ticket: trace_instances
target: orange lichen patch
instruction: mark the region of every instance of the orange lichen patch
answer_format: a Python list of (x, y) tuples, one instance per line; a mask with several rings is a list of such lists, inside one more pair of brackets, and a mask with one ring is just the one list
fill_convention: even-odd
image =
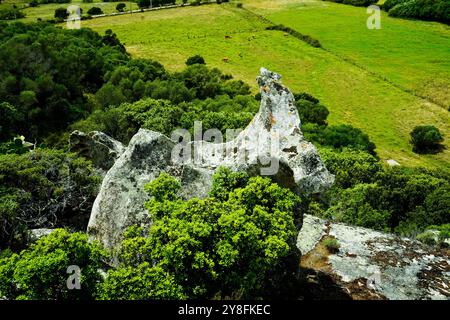
[(274, 116), (272, 114), (271, 117), (271, 123), (272, 125), (276, 123), (276, 120)]
[(269, 92), (270, 90), (268, 86), (262, 86), (261, 89), (262, 90), (265, 92)]

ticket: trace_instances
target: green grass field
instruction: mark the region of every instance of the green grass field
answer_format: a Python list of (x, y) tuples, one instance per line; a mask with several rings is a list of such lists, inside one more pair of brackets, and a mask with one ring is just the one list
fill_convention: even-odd
[[(106, 14), (117, 12), (116, 10), (116, 6), (119, 2), (103, 2), (95, 1), (92, 3), (83, 3), (82, 0), (74, 0), (70, 3), (66, 3), (60, 4), (56, 3), (52, 4), (46, 4), (40, 5), (36, 7), (26, 7), (29, 1), (19, 0), (4, 0), (0, 6), (6, 7), (11, 6), (14, 4), (19, 8), (24, 8), (22, 9), (26, 16), (18, 21), (27, 22), (35, 22), (39, 18), (43, 20), (47, 20), (54, 19), (54, 13), (57, 8), (66, 8), (73, 4), (75, 5), (79, 5), (82, 10), (84, 15), (90, 8), (95, 7), (99, 7)], [(120, 1), (126, 4), (125, 10), (137, 10), (137, 6), (136, 3), (127, 1)]]
[(280, 23), (320, 40), (324, 47), (334, 53), (355, 62), (360, 66), (380, 76), (389, 80), (403, 88), (448, 108), (450, 104), (450, 27), (441, 23), (407, 20), (388, 17), (385, 12), (381, 10), (381, 30), (369, 30), (366, 26), (367, 13), (365, 8), (356, 7), (321, 1), (283, 1), (275, 3), (286, 3), (282, 6), (273, 7), (273, 1), (263, 0), (249, 0), (247, 7), (276, 23)]
[[(404, 165), (442, 167), (450, 167), (450, 113), (442, 107), (409, 93), (381, 78), (396, 75), (390, 81), (399, 81), (398, 86), (420, 85), (420, 77), (433, 78), (444, 86), (435, 98), (448, 96), (449, 63), (450, 53), (445, 41), (450, 35), (448, 28), (436, 23), (404, 21), (383, 25), (393, 37), (381, 43), (387, 50), (375, 49), (377, 41), (371, 42), (346, 26), (359, 27), (350, 19), (355, 12), (364, 17), (365, 9), (319, 2), (306, 3), (303, 16), (308, 16), (309, 25), (289, 15), (290, 10), (299, 10), (293, 0), (269, 2), (270, 6), (256, 0), (245, 2), (244, 6), (265, 15), (279, 23), (295, 26), (299, 31), (317, 37), (329, 51), (311, 47), (295, 38), (281, 32), (263, 30), (267, 24), (256, 16), (231, 4), (181, 8), (114, 17), (101, 18), (83, 22), (83, 27), (90, 27), (100, 32), (112, 28), (133, 56), (151, 58), (161, 61), (169, 70), (180, 70), (188, 56), (199, 54), (205, 57), (208, 65), (217, 67), (251, 84), (256, 92), (255, 78), (260, 67), (264, 66), (282, 74), (287, 85), (294, 91), (306, 91), (318, 97), (331, 111), (330, 124), (349, 123), (364, 130), (377, 145), (377, 152), (383, 160), (392, 158)], [(409, 133), (417, 124), (435, 124), (446, 136), (446, 151), (436, 155), (418, 155), (412, 152), (409, 142)], [(338, 7), (335, 17), (334, 39), (331, 31), (333, 22), (323, 21), (324, 10), (333, 10)], [(402, 41), (407, 29), (412, 37), (416, 32), (434, 46), (418, 41)], [(366, 70), (340, 58), (344, 56), (354, 60), (360, 65), (377, 55)], [(360, 16), (360, 32), (378, 32), (382, 30), (367, 30)], [(409, 56), (403, 56), (401, 52), (406, 50)], [(376, 39), (384, 38), (380, 34)]]

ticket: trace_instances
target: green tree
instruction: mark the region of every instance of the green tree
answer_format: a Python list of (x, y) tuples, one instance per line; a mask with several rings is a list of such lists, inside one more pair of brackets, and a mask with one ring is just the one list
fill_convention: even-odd
[(434, 152), (438, 151), (443, 148), (441, 144), (443, 141), (443, 137), (438, 128), (434, 126), (430, 125), (425, 125), (423, 126), (417, 126), (412, 130), (410, 134), (411, 138), (411, 143), (413, 146), (413, 151), (419, 153), (423, 153)]
[(195, 55), (190, 57), (185, 62), (187, 66), (197, 64), (205, 64), (205, 61), (203, 57), (199, 55)]

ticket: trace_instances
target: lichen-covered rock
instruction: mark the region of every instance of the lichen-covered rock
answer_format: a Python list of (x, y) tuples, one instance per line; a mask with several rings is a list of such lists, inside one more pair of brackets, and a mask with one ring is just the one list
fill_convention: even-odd
[(186, 198), (207, 196), (211, 186), (211, 179), (214, 172), (219, 166), (225, 166), (237, 171), (243, 170), (253, 175), (267, 175), (283, 186), (289, 187), (299, 193), (317, 193), (331, 186), (335, 177), (329, 173), (320, 158), (314, 146), (305, 140), (300, 129), (301, 124), (292, 93), (280, 81), (281, 76), (262, 68), (261, 75), (257, 78), (261, 93), (261, 106), (251, 123), (232, 140), (225, 143), (212, 143), (201, 140), (192, 141), (185, 138), (186, 130), (173, 138), (184, 137), (181, 144), (159, 133), (142, 129), (133, 137), (125, 151), (106, 174), (99, 193), (93, 207), (88, 227), (88, 233), (109, 248), (114, 248), (120, 242), (123, 231), (132, 224), (148, 224), (144, 204), (147, 199), (144, 189), (144, 184), (154, 179), (163, 171), (179, 178), (182, 186), (180, 195)]
[(54, 230), (55, 229), (45, 228), (39, 228), (37, 229), (30, 229), (28, 232), (28, 240), (31, 242), (37, 241), (39, 239), (44, 236), (46, 236), (53, 232)]
[[(429, 246), (417, 241), (379, 232), (364, 228), (349, 226), (338, 223), (332, 223), (305, 214), (302, 229), (299, 234), (297, 246), (301, 250), (303, 255), (301, 265), (305, 268), (314, 269), (327, 274), (353, 298), (369, 299), (450, 299), (450, 250)], [(327, 238), (335, 238), (339, 245), (339, 251), (335, 253), (324, 250), (323, 241)]]
[(100, 169), (102, 174), (111, 168), (114, 163), (125, 150), (125, 148), (122, 143), (99, 131), (93, 131), (87, 134), (77, 130), (72, 132), (69, 139), (70, 150), (75, 152), (88, 159), (92, 160), (94, 167)]

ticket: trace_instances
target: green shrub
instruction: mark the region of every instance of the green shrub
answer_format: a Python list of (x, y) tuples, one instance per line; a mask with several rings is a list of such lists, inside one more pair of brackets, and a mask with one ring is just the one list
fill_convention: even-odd
[(40, 228), (70, 225), (74, 229), (82, 230), (86, 228), (90, 213), (92, 204), (96, 196), (100, 180), (94, 172), (90, 162), (64, 151), (40, 149), (23, 154), (12, 154), (0, 155), (0, 227), (2, 231), (0, 235), (0, 247), (22, 244), (26, 239), (27, 228)]
[(97, 7), (93, 7), (91, 8), (86, 12), (90, 15), (99, 15), (103, 14), (103, 10), (102, 12), (101, 8)]
[(379, 1), (377, 0), (326, 0), (332, 2), (341, 3), (349, 5), (366, 7), (370, 5), (375, 4)]
[(305, 136), (313, 142), (318, 143), (323, 146), (330, 146), (337, 150), (341, 150), (345, 148), (364, 151), (376, 156), (375, 148), (376, 148), (375, 144), (371, 142), (367, 134), (363, 133), (360, 129), (352, 127), (353, 126), (343, 124), (327, 127), (324, 129), (314, 126), (303, 126)]
[(69, 14), (66, 8), (60, 7), (55, 10), (54, 17), (58, 19), (66, 19), (69, 15)]
[(0, 20), (13, 20), (23, 18), (25, 17), (25, 13), (22, 11), (15, 8), (2, 8), (4, 9), (0, 9)]
[(435, 152), (441, 150), (442, 148), (441, 142), (443, 142), (443, 137), (438, 128), (434, 126), (430, 125), (424, 125), (422, 126), (417, 126), (412, 130), (410, 134), (411, 138), (411, 143), (413, 146), (413, 151), (419, 153), (424, 153)]
[[(409, 1), (400, 1), (389, 10), (389, 16), (425, 20), (437, 21), (449, 24), (450, 22), (450, 6), (448, 0), (413, 0)], [(387, 7), (391, 6), (389, 3)]]
[(205, 64), (205, 61), (203, 57), (199, 55), (195, 55), (190, 57), (185, 62), (187, 66), (195, 64)]
[(327, 119), (329, 112), (327, 108), (323, 105), (319, 103), (319, 100), (305, 93), (301, 94), (293, 94), (296, 101), (296, 106), (299, 113), (300, 119), (302, 123), (314, 123), (323, 126), (327, 126)]
[[(98, 270), (107, 256), (98, 243), (88, 241), (88, 235), (81, 233), (71, 233), (61, 228), (38, 240), (27, 249), (18, 254), (14, 254), (9, 257), (0, 260), (0, 296), (10, 299), (31, 300), (71, 300), (92, 299), (96, 297), (98, 284), (103, 280)], [(67, 270), (70, 265), (77, 265), (81, 270), (81, 276), (80, 280), (81, 288), (76, 290), (69, 290), (67, 284), (68, 274)]]
[(327, 237), (327, 238), (323, 240), (323, 244), (327, 249), (329, 252), (334, 253), (338, 252), (340, 248), (340, 245), (337, 239), (332, 237)]
[(124, 10), (126, 6), (126, 4), (124, 3), (120, 3), (116, 5), (116, 10), (119, 12), (124, 12)]
[(413, 0), (387, 0), (383, 3), (382, 7), (384, 11), (385, 10), (387, 12), (395, 6), (399, 4), (412, 1)]
[[(121, 264), (119, 269), (110, 273), (111, 277), (105, 283), (103, 298), (127, 298), (128, 294), (137, 299), (155, 299), (168, 297), (205, 298), (230, 296), (241, 291), (242, 297), (251, 298), (262, 296), (275, 296), (287, 287), (297, 270), (298, 252), (295, 245), (297, 232), (295, 225), (296, 214), (300, 199), (287, 189), (283, 189), (266, 178), (256, 177), (248, 179), (241, 174), (234, 174), (224, 168), (214, 178), (212, 194), (220, 196), (203, 199), (195, 198), (185, 201), (175, 196), (179, 183), (164, 173), (145, 187), (152, 197), (146, 205), (152, 224), (147, 231), (141, 228), (131, 228), (125, 233), (120, 258)], [(133, 288), (129, 288), (129, 283), (133, 283)], [(139, 274), (133, 270), (140, 270)]]
[(328, 148), (323, 148), (318, 151), (328, 170), (335, 175), (335, 186), (346, 188), (352, 187), (360, 183), (370, 183), (374, 181), (377, 173), (381, 171), (382, 167), (378, 159), (364, 151), (345, 149), (339, 152)]

